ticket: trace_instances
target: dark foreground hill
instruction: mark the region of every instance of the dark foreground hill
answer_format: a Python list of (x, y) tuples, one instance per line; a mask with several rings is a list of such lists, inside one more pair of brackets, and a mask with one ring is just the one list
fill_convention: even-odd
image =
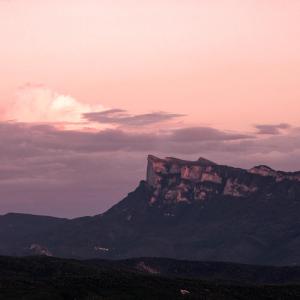
[(225, 263), (219, 263), (179, 261), (167, 259), (143, 258), (119, 261), (109, 261), (99, 260), (83, 261), (43, 257), (26, 257), (20, 258), (0, 257), (0, 299), (29, 299), (57, 300), (105, 299), (110, 300), (135, 299), (139, 300), (144, 299), (200, 299), (214, 300), (231, 299), (247, 299), (251, 300), (270, 299), (300, 299), (300, 267), (272, 267), (254, 266)]
[(134, 257), (166, 257), (170, 258), (209, 261), (225, 261), (243, 263), (269, 265), (300, 265), (300, 172), (290, 173), (275, 171), (265, 166), (260, 166), (247, 170), (218, 165), (203, 158), (193, 162), (179, 160), (174, 158), (160, 159), (149, 155), (146, 181), (142, 181), (137, 189), (116, 205), (103, 214), (92, 217), (84, 217), (71, 220), (16, 214), (10, 214), (0, 217), (0, 255), (25, 255), (40, 254), (59, 257), (119, 259)]

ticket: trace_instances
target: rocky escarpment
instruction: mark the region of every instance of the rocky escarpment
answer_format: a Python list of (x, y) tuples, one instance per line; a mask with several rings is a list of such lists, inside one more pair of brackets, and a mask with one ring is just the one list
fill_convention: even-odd
[(290, 172), (276, 171), (269, 167), (264, 165), (260, 165), (260, 166), (253, 167), (253, 168), (249, 170), (249, 173), (256, 174), (262, 176), (273, 177), (277, 182), (281, 182), (285, 180), (298, 181), (300, 182), (300, 172)]
[(182, 202), (189, 203), (206, 200), (217, 196), (244, 197), (248, 197), (257, 193), (265, 193), (268, 197), (272, 196), (273, 190), (278, 188), (280, 183), (287, 181), (300, 181), (300, 172), (291, 173), (276, 171), (266, 166), (258, 166), (248, 170), (219, 165), (211, 161), (201, 158), (197, 161), (187, 161), (169, 157), (161, 159), (152, 155), (148, 155), (147, 178), (147, 183), (152, 187), (153, 191), (150, 203), (152, 206), (156, 203), (173, 204)]

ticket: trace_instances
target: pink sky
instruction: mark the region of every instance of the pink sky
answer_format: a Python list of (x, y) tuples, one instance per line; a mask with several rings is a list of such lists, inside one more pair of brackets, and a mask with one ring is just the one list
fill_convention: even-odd
[(67, 216), (76, 216), (99, 213), (118, 201), (135, 187), (145, 175), (147, 154), (195, 159), (201, 156), (220, 163), (247, 168), (260, 164), (267, 164), (276, 169), (300, 170), (300, 0), (69, 0), (0, 0), (0, 191), (1, 197), (0, 214), (11, 211)]
[[(146, 1), (122, 0), (117, 1), (89, 0), (44, 0), (13, 0), (0, 2), (0, 35), (1, 39), (0, 58), (1, 73), (0, 100), (2, 110), (15, 100), (19, 89), (26, 84), (41, 84), (56, 93), (69, 96), (84, 104), (100, 105), (110, 108), (122, 108), (134, 113), (145, 113), (151, 111), (163, 111), (188, 114), (188, 123), (210, 125), (225, 129), (249, 129), (253, 124), (286, 122), (300, 126), (299, 114), (300, 110), (300, 2), (295, 0), (286, 1), (274, 0), (221, 0), (217, 1), (175, 0)], [(17, 117), (22, 120), (22, 112)]]

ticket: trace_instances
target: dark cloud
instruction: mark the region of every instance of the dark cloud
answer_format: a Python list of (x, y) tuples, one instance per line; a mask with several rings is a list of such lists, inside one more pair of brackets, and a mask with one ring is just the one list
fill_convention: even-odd
[(114, 124), (132, 126), (143, 126), (166, 121), (180, 117), (185, 116), (181, 114), (174, 114), (163, 112), (156, 112), (144, 114), (136, 115), (132, 115), (128, 114), (126, 110), (118, 109), (112, 109), (107, 111), (99, 112), (95, 112), (87, 113), (83, 114), (83, 118), (89, 121), (101, 123), (106, 124)]
[[(165, 132), (150, 133), (126, 131), (119, 129), (108, 129), (95, 132), (87, 132), (71, 130), (60, 130), (48, 125), (37, 125), (18, 123), (0, 123), (0, 138), (2, 142), (1, 152), (2, 156), (14, 156), (18, 155), (27, 156), (36, 156), (40, 155), (46, 151), (56, 153), (60, 151), (68, 151), (82, 153), (88, 153), (124, 151), (140, 152), (143, 151), (154, 151), (163, 149), (172, 151), (174, 144), (187, 148), (191, 145), (208, 145), (214, 142), (218, 143), (243, 140), (253, 138), (253, 136), (239, 133), (229, 133), (212, 128), (206, 127), (188, 128), (172, 130)], [(198, 152), (198, 148), (192, 147), (194, 154)]]
[(172, 140), (186, 142), (209, 141), (224, 141), (237, 140), (253, 138), (253, 136), (244, 134), (236, 133), (231, 133), (223, 131), (218, 130), (210, 127), (194, 127), (190, 128), (185, 128), (179, 129), (174, 131), (172, 135)]
[(257, 134), (278, 135), (281, 134), (283, 130), (289, 129), (291, 127), (289, 124), (285, 123), (280, 123), (282, 124), (261, 124), (255, 125), (255, 127), (257, 130)]

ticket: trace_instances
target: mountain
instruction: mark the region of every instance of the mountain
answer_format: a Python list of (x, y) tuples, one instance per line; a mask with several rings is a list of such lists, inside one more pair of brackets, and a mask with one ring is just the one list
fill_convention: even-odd
[(0, 257), (0, 299), (22, 299), (26, 300), (37, 299), (62, 299), (66, 300), (81, 299), (104, 299), (108, 300), (119, 299), (202, 299), (211, 300), (234, 299), (300, 299), (300, 267), (270, 267), (243, 265), (228, 263), (181, 261), (168, 259), (140, 258), (119, 261), (91, 260), (84, 261), (44, 257)]
[(220, 165), (202, 158), (193, 162), (172, 158), (162, 159), (149, 155), (146, 181), (141, 181), (138, 187), (124, 199), (103, 214), (92, 217), (84, 217), (71, 220), (13, 214), (0, 217), (0, 255), (18, 255), (41, 254), (51, 256), (81, 258), (107, 258), (118, 259), (134, 257), (164, 257), (193, 260), (228, 261), (240, 263), (278, 265), (300, 265), (300, 172), (288, 172), (276, 171), (266, 166), (258, 166), (248, 170)]

